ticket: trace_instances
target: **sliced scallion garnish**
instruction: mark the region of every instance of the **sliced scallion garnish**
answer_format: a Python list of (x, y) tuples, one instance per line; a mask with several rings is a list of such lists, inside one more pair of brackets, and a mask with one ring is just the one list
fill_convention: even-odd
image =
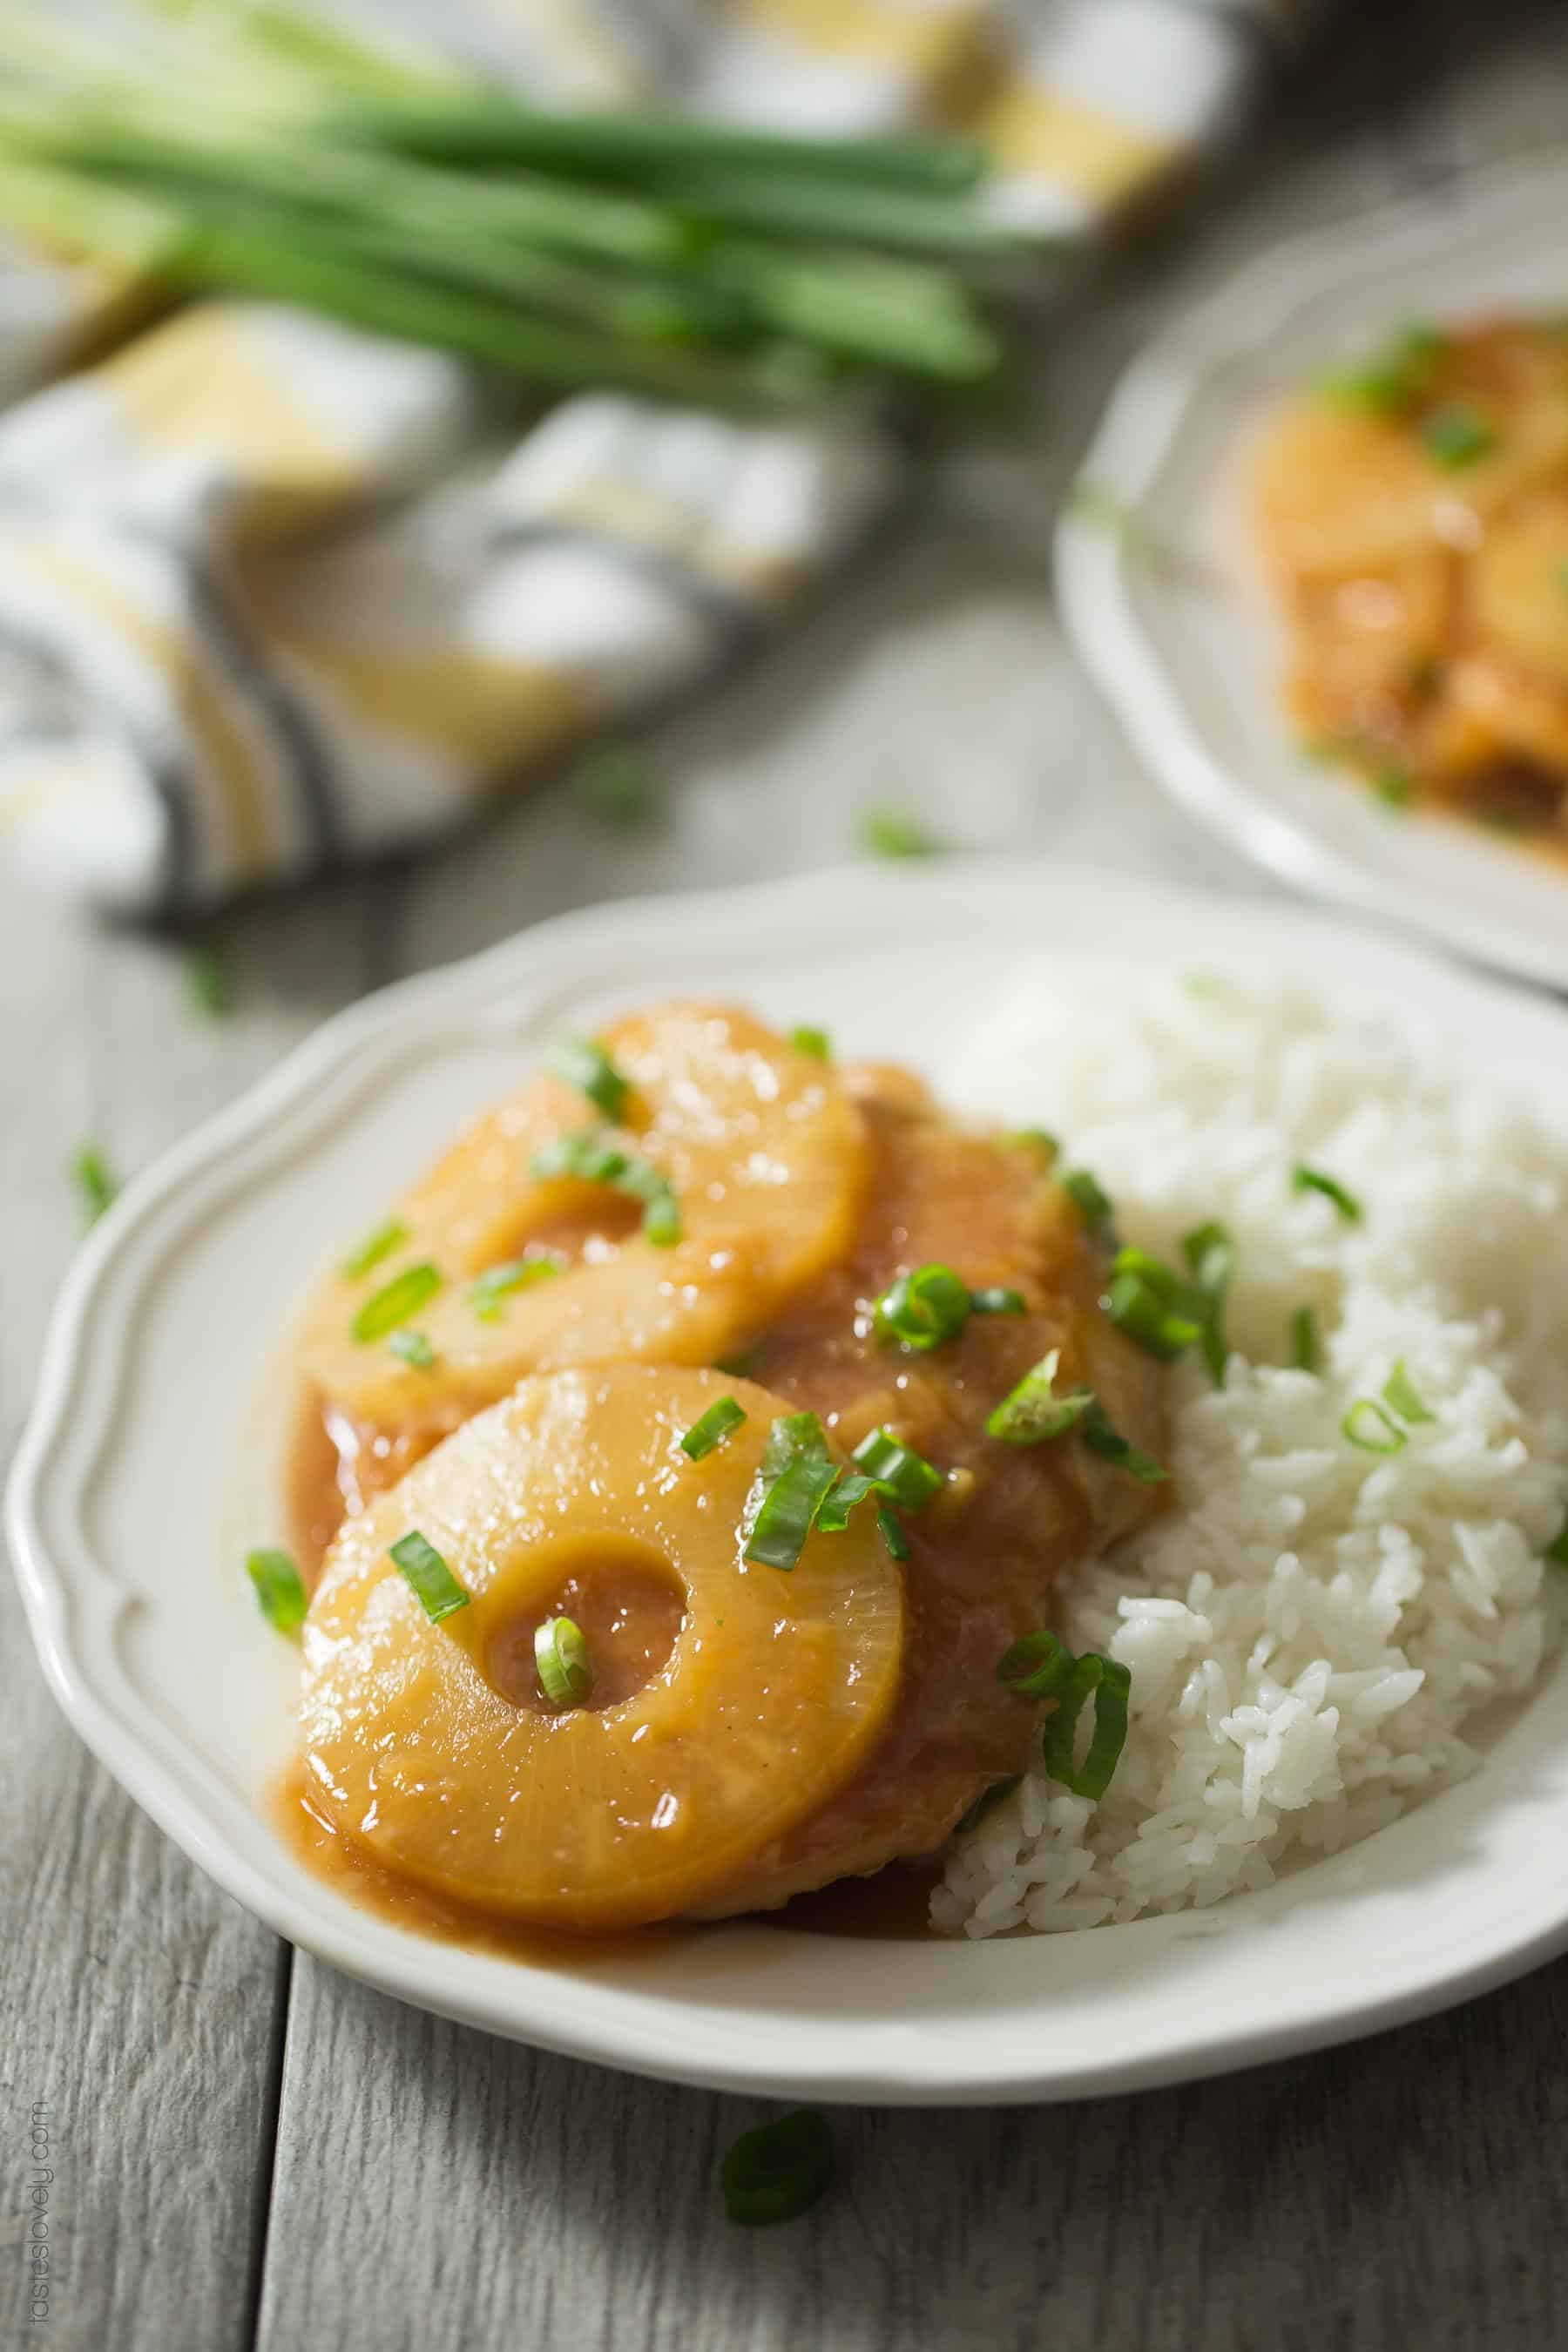
[(832, 1059), (832, 1048), (829, 1034), (824, 1028), (802, 1025), (792, 1028), (788, 1034), (788, 1041), (794, 1050), (809, 1057), (826, 1063)]
[(87, 1223), (93, 1223), (105, 1213), (116, 1196), (120, 1187), (101, 1150), (95, 1146), (88, 1145), (78, 1150), (72, 1164), (72, 1171), (81, 1196)]
[(1041, 1128), (1025, 1128), (1007, 1132), (1000, 1139), (1005, 1146), (1028, 1151), (1036, 1158), (1043, 1170), (1048, 1170), (1059, 1157), (1060, 1148), (1059, 1141), (1054, 1134)]
[(405, 1326), (392, 1332), (388, 1342), (390, 1353), (416, 1369), (428, 1370), (437, 1363), (437, 1352), (426, 1334), (413, 1328)]
[(1108, 1235), (1113, 1224), (1114, 1213), (1111, 1202), (1090, 1171), (1079, 1169), (1066, 1171), (1060, 1179), (1061, 1186), (1079, 1209), (1087, 1228), (1097, 1239)]
[(550, 1068), (562, 1081), (584, 1095), (608, 1121), (619, 1120), (631, 1087), (597, 1039), (578, 1036), (562, 1042), (551, 1057)]
[(1382, 1391), (1383, 1401), (1408, 1425), (1435, 1422), (1436, 1417), (1426, 1405), (1409, 1379), (1405, 1362), (1402, 1358), (1395, 1364)]
[(1342, 1426), (1344, 1436), (1361, 1450), (1389, 1456), (1402, 1451), (1407, 1443), (1407, 1434), (1380, 1402), (1370, 1397), (1356, 1400), (1343, 1417)]
[(994, 1781), (981, 1792), (954, 1825), (952, 1835), (963, 1835), (974, 1827), (1019, 1787), (1022, 1774), (1012, 1774)]
[(875, 1303), (874, 1324), (877, 1338), (919, 1350), (928, 1350), (959, 1335), (972, 1312), (969, 1287), (948, 1266), (932, 1262), (898, 1277)]
[(886, 1427), (879, 1427), (868, 1433), (855, 1448), (851, 1458), (863, 1475), (873, 1481), (881, 1496), (905, 1508), (919, 1512), (945, 1484), (942, 1473), (932, 1464), (897, 1439)]
[(477, 1318), (491, 1322), (500, 1318), (506, 1297), (518, 1291), (559, 1276), (563, 1270), (563, 1261), (555, 1255), (537, 1255), (503, 1262), (485, 1270), (470, 1286), (466, 1296)]
[(742, 1554), (749, 1563), (766, 1565), (786, 1571), (795, 1569), (818, 1513), (840, 1474), (827, 1453), (799, 1450), (772, 1475), (761, 1496)]
[(405, 1269), (367, 1299), (354, 1317), (351, 1326), (352, 1337), (362, 1345), (385, 1337), (417, 1313), (442, 1287), (442, 1276), (434, 1264), (425, 1261)]
[(1310, 1306), (1303, 1306), (1293, 1311), (1290, 1320), (1290, 1363), (1292, 1368), (1314, 1373), (1318, 1370), (1320, 1360), (1320, 1343), (1316, 1317)]
[(794, 2220), (816, 2204), (830, 2184), (835, 2169), (832, 2134), (826, 2118), (817, 2110), (799, 2109), (742, 2135), (723, 2158), (721, 2179), (726, 2212), (731, 2221), (745, 2226), (771, 2225)]
[(1096, 1454), (1146, 1486), (1163, 1482), (1169, 1475), (1168, 1471), (1152, 1457), (1131, 1443), (1117, 1429), (1098, 1398), (1091, 1398), (1080, 1422), (1083, 1441)]
[[(1078, 1657), (1044, 1729), (1042, 1746), (1046, 1772), (1074, 1794), (1096, 1801), (1104, 1796), (1125, 1744), (1128, 1729), (1131, 1675), (1126, 1665), (1095, 1652)], [(1093, 1727), (1089, 1748), (1081, 1767), (1075, 1763), (1077, 1725), (1085, 1702), (1092, 1696), (1094, 1705)]]
[(983, 1315), (1021, 1316), (1026, 1312), (1026, 1303), (1022, 1294), (1013, 1287), (995, 1286), (974, 1290), (970, 1295), (971, 1312)]
[(302, 1578), (291, 1554), (277, 1548), (251, 1550), (247, 1557), (247, 1571), (262, 1613), (277, 1632), (295, 1635), (306, 1617), (308, 1600)]
[(540, 1623), (533, 1637), (536, 1669), (541, 1687), (552, 1705), (563, 1706), (582, 1706), (591, 1695), (596, 1679), (592, 1657), (585, 1639), (574, 1621), (562, 1614)]
[(1058, 1397), (1053, 1385), (1059, 1360), (1059, 1350), (1054, 1349), (1031, 1369), (991, 1412), (986, 1421), (987, 1434), (1010, 1444), (1030, 1445), (1058, 1437), (1079, 1423), (1093, 1401), (1092, 1391), (1083, 1388)]
[(860, 845), (872, 855), (884, 859), (902, 860), (930, 857), (940, 854), (941, 845), (924, 825), (906, 815), (890, 810), (867, 811), (860, 822)]
[(1345, 1222), (1356, 1223), (1362, 1220), (1363, 1213), (1362, 1202), (1334, 1178), (1324, 1171), (1299, 1161), (1291, 1169), (1291, 1188), (1296, 1193), (1315, 1192), (1328, 1199)]
[(1442, 404), (1426, 418), (1421, 426), (1421, 439), (1430, 457), (1446, 470), (1458, 470), (1479, 460), (1496, 447), (1499, 435), (1491, 422), (1468, 403), (1455, 402)]
[(626, 744), (606, 744), (587, 754), (579, 763), (571, 780), (574, 795), (584, 812), (605, 825), (628, 830), (646, 824), (657, 812), (658, 788), (653, 770), (641, 753)]
[(903, 1527), (894, 1511), (883, 1503), (878, 1507), (878, 1523), (887, 1551), (895, 1561), (902, 1563), (911, 1557), (911, 1549)]
[(469, 1604), (472, 1597), (454, 1576), (444, 1559), (419, 1530), (411, 1530), (389, 1548), (389, 1555), (416, 1596), (431, 1622), (437, 1622)]
[(1009, 1646), (997, 1664), (996, 1680), (1014, 1695), (1035, 1701), (1057, 1696), (1070, 1676), (1075, 1663), (1073, 1654), (1056, 1633), (1042, 1630), (1019, 1639)]
[(1214, 1385), (1223, 1388), (1228, 1349), (1224, 1329), (1225, 1303), (1235, 1265), (1235, 1244), (1226, 1227), (1211, 1220), (1184, 1236), (1181, 1244), (1198, 1298), (1202, 1351)]
[(186, 996), (194, 1010), (207, 1018), (223, 1019), (234, 1010), (233, 981), (226, 963), (216, 951), (209, 949), (196, 951), (190, 956), (185, 966)]
[(1185, 1284), (1172, 1270), (1148, 1254), (1134, 1248), (1122, 1248), (1113, 1261), (1110, 1285), (1102, 1304), (1108, 1318), (1147, 1352), (1163, 1361), (1174, 1361), (1201, 1334), (1202, 1325), (1189, 1310)]
[(711, 1404), (684, 1433), (679, 1441), (681, 1451), (693, 1462), (701, 1460), (725, 1442), (747, 1419), (746, 1413), (732, 1396), (725, 1395)]
[(823, 1533), (842, 1533), (847, 1528), (852, 1513), (868, 1496), (877, 1492), (877, 1481), (860, 1473), (846, 1472), (837, 1481), (825, 1498), (817, 1515), (816, 1526)]
[(670, 1246), (681, 1239), (682, 1226), (679, 1209), (666, 1175), (647, 1158), (608, 1140), (604, 1129), (593, 1128), (556, 1138), (534, 1154), (530, 1167), (533, 1175), (542, 1180), (568, 1178), (604, 1185), (643, 1203), (643, 1230), (647, 1238), (659, 1246)]
[(357, 1280), (394, 1253), (408, 1237), (407, 1226), (400, 1220), (393, 1219), (367, 1237), (341, 1265), (339, 1271), (344, 1280)]

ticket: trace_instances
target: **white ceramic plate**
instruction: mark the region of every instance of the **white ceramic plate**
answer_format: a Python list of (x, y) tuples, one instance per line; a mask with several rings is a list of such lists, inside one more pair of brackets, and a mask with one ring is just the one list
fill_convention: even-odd
[[(250, 1418), (256, 1389), (308, 1285), (462, 1121), (518, 1081), (552, 1036), (670, 991), (742, 996), (775, 1019), (824, 1024), (845, 1052), (900, 1055), (940, 1077), (956, 1041), (1024, 960), (1059, 956), (1064, 987), (1110, 950), (1135, 965), (1293, 969), (1394, 1009), (1408, 1026), (1552, 1112), (1561, 1109), (1568, 1015), (1310, 912), (1211, 899), (1083, 869), (984, 865), (847, 871), (735, 894), (615, 907), (543, 926), (470, 963), (395, 988), (336, 1019), (259, 1086), (133, 1183), (89, 1240), (66, 1282), (8, 1499), (8, 1525), (34, 1636), (54, 1689), (81, 1736), (151, 1814), (211, 1875), (281, 1934), (384, 1990), (443, 2013), (562, 2051), (684, 2081), (832, 2099), (973, 2102), (1079, 2096), (1228, 2068), (1418, 2015), (1527, 1968), (1568, 1942), (1568, 1673), (1563, 1666), (1504, 1729), (1484, 1771), (1354, 1850), (1220, 1908), (1066, 1937), (984, 1943), (855, 1941), (742, 1923), (675, 1948), (556, 1971), (430, 1942), (356, 1907), (300, 1867), (269, 1825), (264, 1792), (287, 1752), (295, 1654), (259, 1620), (239, 1568), (244, 1545), (276, 1538), (268, 1433)], [(237, 1517), (232, 1486), (236, 1451), (248, 1458)]]
[(1291, 240), (1248, 267), (1145, 351), (1121, 382), (1079, 477), (1120, 503), (1135, 527), (1119, 533), (1068, 506), (1058, 533), (1058, 576), (1064, 617), (1078, 651), (1156, 777), (1175, 798), (1253, 859), (1304, 888), (1416, 928), (1502, 969), (1568, 987), (1568, 866), (1556, 866), (1474, 825), (1388, 811), (1362, 785), (1307, 759), (1295, 745), (1276, 695), (1282, 647), (1264, 589), (1249, 570), (1236, 509), (1235, 461), (1272, 403), (1318, 372), (1366, 352), (1405, 319), (1460, 317), (1495, 308), (1568, 309), (1568, 265), (1561, 228), (1568, 203), (1568, 162), (1557, 161), (1436, 189), (1418, 202)]

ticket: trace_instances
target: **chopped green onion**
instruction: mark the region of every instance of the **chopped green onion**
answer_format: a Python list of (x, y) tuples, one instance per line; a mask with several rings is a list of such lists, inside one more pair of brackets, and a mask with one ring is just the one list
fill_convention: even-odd
[(442, 1276), (434, 1263), (423, 1262), (405, 1269), (367, 1299), (353, 1318), (351, 1328), (353, 1338), (362, 1345), (385, 1337), (399, 1326), (410, 1320), (442, 1287)]
[(74, 1176), (82, 1197), (87, 1223), (95, 1223), (110, 1205), (120, 1188), (118, 1181), (111, 1172), (102, 1151), (89, 1144), (79, 1150), (72, 1164)]
[(748, 1379), (752, 1377), (762, 1358), (763, 1349), (760, 1342), (745, 1349), (732, 1352), (722, 1359), (716, 1360), (712, 1369), (731, 1377)]
[(1437, 329), (1418, 323), (1400, 331), (1383, 352), (1361, 366), (1336, 372), (1321, 380), (1319, 390), (1329, 398), (1392, 421), (1405, 415), (1429, 388), (1436, 367), (1448, 348), (1449, 339)]
[(1066, 1171), (1060, 1179), (1062, 1188), (1078, 1207), (1089, 1232), (1097, 1238), (1108, 1235), (1113, 1223), (1114, 1211), (1109, 1197), (1090, 1172), (1082, 1169)]
[[(1131, 1678), (1130, 1670), (1122, 1664), (1093, 1652), (1079, 1657), (1043, 1731), (1042, 1748), (1047, 1773), (1075, 1794), (1098, 1802), (1108, 1789), (1127, 1738)], [(1082, 1767), (1075, 1765), (1076, 1729), (1084, 1704), (1092, 1695), (1094, 1705), (1093, 1730)]]
[(579, 1626), (563, 1614), (542, 1622), (535, 1631), (534, 1651), (538, 1680), (546, 1697), (556, 1706), (583, 1706), (593, 1692), (595, 1677), (591, 1654)]
[(1058, 1696), (1072, 1674), (1075, 1662), (1072, 1653), (1054, 1632), (1043, 1631), (1025, 1636), (1011, 1644), (1002, 1656), (996, 1669), (996, 1680), (1014, 1695), (1035, 1701)]
[(1410, 1381), (1404, 1360), (1400, 1359), (1395, 1364), (1382, 1391), (1383, 1399), (1407, 1425), (1434, 1422), (1436, 1417), (1427, 1408)]
[(1372, 787), (1375, 795), (1387, 808), (1402, 810), (1410, 805), (1414, 793), (1413, 780), (1405, 771), (1385, 767), (1372, 777)]
[(308, 1601), (303, 1580), (292, 1556), (281, 1549), (267, 1549), (249, 1551), (247, 1558), (247, 1570), (262, 1612), (276, 1631), (287, 1634), (295, 1634), (306, 1618)]
[[(1363, 1397), (1356, 1401), (1344, 1416), (1342, 1424), (1344, 1436), (1360, 1449), (1381, 1454), (1395, 1454), (1407, 1444), (1406, 1433), (1377, 1400)], [(1379, 1433), (1373, 1433), (1373, 1423), (1378, 1425)]]
[(1544, 1557), (1555, 1564), (1568, 1566), (1568, 1518), (1565, 1518), (1563, 1526), (1555, 1538), (1546, 1547)]
[(888, 1552), (894, 1560), (900, 1563), (908, 1560), (911, 1555), (911, 1549), (907, 1536), (895, 1513), (885, 1505), (879, 1505), (878, 1510), (879, 1528)]
[(1314, 1192), (1328, 1199), (1346, 1222), (1360, 1222), (1364, 1214), (1361, 1202), (1332, 1177), (1304, 1163), (1297, 1162), (1291, 1170), (1291, 1188), (1297, 1193)]
[(879, 1493), (900, 1507), (918, 1512), (944, 1485), (943, 1474), (924, 1457), (900, 1443), (886, 1427), (879, 1427), (868, 1433), (854, 1449), (852, 1458), (862, 1473), (875, 1483)]
[(468, 1300), (478, 1319), (494, 1321), (500, 1318), (505, 1298), (513, 1293), (560, 1275), (563, 1270), (563, 1261), (554, 1255), (538, 1255), (503, 1262), (486, 1269), (468, 1288)]
[(1123, 1247), (1113, 1261), (1110, 1286), (1102, 1303), (1109, 1318), (1148, 1352), (1163, 1361), (1173, 1361), (1200, 1337), (1202, 1326), (1187, 1310), (1186, 1287), (1168, 1267), (1141, 1250)]
[(1022, 1774), (1012, 1774), (992, 1782), (974, 1801), (957, 1822), (952, 1834), (962, 1835), (975, 1828), (984, 1818), (1016, 1790), (1021, 1782)]
[(605, 1186), (642, 1202), (644, 1236), (658, 1246), (671, 1246), (681, 1238), (682, 1223), (679, 1205), (663, 1172), (643, 1156), (607, 1140), (604, 1129), (593, 1128), (555, 1138), (532, 1156), (531, 1171), (540, 1179), (571, 1178)]
[[(839, 1476), (838, 1469), (826, 1454), (799, 1450), (773, 1475), (761, 1497), (743, 1551), (747, 1562), (789, 1570), (795, 1569), (824, 1501)], [(775, 1421), (774, 1433), (782, 1426)]]
[(186, 993), (193, 1009), (206, 1017), (222, 1019), (233, 1012), (234, 992), (231, 974), (226, 961), (213, 950), (203, 950), (191, 954), (185, 967)]
[(971, 1310), (970, 1288), (948, 1267), (940, 1264), (928, 1264), (899, 1277), (875, 1303), (874, 1324), (877, 1338), (919, 1350), (928, 1350), (957, 1336), (963, 1328)]
[(832, 1059), (832, 1048), (829, 1034), (820, 1027), (796, 1026), (788, 1032), (788, 1041), (794, 1050), (807, 1056), (826, 1063)]
[(1026, 1128), (1010, 1131), (1003, 1135), (1001, 1140), (1005, 1146), (1030, 1151), (1037, 1159), (1043, 1170), (1048, 1170), (1059, 1157), (1060, 1146), (1058, 1138), (1049, 1131), (1040, 1128)]
[(940, 855), (942, 844), (924, 826), (913, 819), (892, 811), (873, 811), (865, 813), (860, 823), (860, 845), (872, 856), (890, 860), (917, 859)]
[(421, 1603), (431, 1622), (437, 1622), (470, 1603), (471, 1596), (453, 1575), (444, 1559), (418, 1529), (410, 1531), (389, 1548), (389, 1554)]
[(761, 1466), (761, 1475), (765, 1480), (777, 1476), (797, 1454), (805, 1454), (814, 1459), (829, 1459), (828, 1441), (819, 1416), (814, 1412), (806, 1411), (775, 1418), (770, 1428)]
[(726, 2213), (732, 2222), (745, 2226), (773, 2225), (795, 2220), (818, 2201), (833, 2179), (835, 2166), (832, 2135), (826, 2118), (817, 2110), (799, 2109), (742, 2135), (723, 2158), (721, 2178)]
[(1320, 1344), (1316, 1318), (1310, 1306), (1302, 1306), (1294, 1311), (1290, 1319), (1290, 1363), (1292, 1368), (1310, 1372), (1317, 1372), (1320, 1360)]
[(403, 1222), (394, 1219), (373, 1234), (342, 1263), (339, 1270), (343, 1280), (353, 1280), (361, 1277), (391, 1255), (408, 1238), (408, 1229)]
[(437, 1360), (437, 1352), (426, 1334), (410, 1327), (404, 1327), (393, 1331), (388, 1343), (391, 1353), (411, 1366), (423, 1370), (432, 1369)]
[(970, 1307), (973, 1313), (984, 1315), (1021, 1316), (1026, 1312), (1026, 1303), (1022, 1294), (1015, 1288), (1004, 1286), (991, 1286), (970, 1292)]
[(657, 812), (658, 793), (655, 773), (642, 754), (626, 744), (607, 744), (588, 754), (578, 763), (572, 779), (572, 790), (580, 806), (590, 815), (606, 825), (629, 830), (647, 824)]
[(852, 1513), (867, 1497), (878, 1492), (876, 1480), (858, 1473), (846, 1472), (841, 1475), (826, 1496), (818, 1512), (816, 1525), (823, 1533), (842, 1533), (847, 1528)]
[(1098, 1399), (1091, 1396), (1082, 1418), (1082, 1436), (1089, 1450), (1144, 1485), (1163, 1483), (1170, 1475), (1167, 1470), (1118, 1431)]
[(1455, 402), (1440, 405), (1422, 423), (1421, 440), (1434, 461), (1447, 470), (1458, 470), (1481, 458), (1496, 446), (1499, 436), (1491, 422), (1466, 403)]
[(1184, 1236), (1181, 1244), (1200, 1303), (1202, 1351), (1215, 1386), (1223, 1387), (1229, 1349), (1224, 1332), (1225, 1303), (1235, 1265), (1235, 1245), (1227, 1228), (1211, 1220)]
[(1093, 1401), (1092, 1391), (1081, 1388), (1058, 1398), (1052, 1388), (1059, 1360), (1059, 1349), (1053, 1349), (1026, 1374), (986, 1418), (987, 1434), (1014, 1445), (1030, 1445), (1059, 1436), (1080, 1421)]
[(679, 1440), (681, 1449), (691, 1461), (700, 1461), (723, 1444), (747, 1419), (746, 1413), (732, 1396), (725, 1395), (710, 1405), (685, 1433)]
[(574, 1038), (564, 1041), (551, 1056), (551, 1069), (563, 1082), (583, 1093), (607, 1119), (613, 1122), (620, 1118), (630, 1087), (601, 1044), (593, 1038)]

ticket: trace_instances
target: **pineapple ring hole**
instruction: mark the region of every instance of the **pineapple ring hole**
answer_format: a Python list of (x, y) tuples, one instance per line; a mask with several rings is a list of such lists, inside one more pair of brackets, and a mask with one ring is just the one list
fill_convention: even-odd
[(561, 1547), (560, 1575), (547, 1597), (508, 1617), (489, 1633), (481, 1668), (493, 1689), (512, 1706), (549, 1716), (558, 1712), (539, 1687), (533, 1640), (539, 1624), (559, 1614), (571, 1618), (582, 1631), (594, 1663), (595, 1680), (586, 1707), (596, 1712), (619, 1705), (652, 1682), (669, 1658), (686, 1617), (686, 1593), (670, 1562), (652, 1546), (607, 1533)]

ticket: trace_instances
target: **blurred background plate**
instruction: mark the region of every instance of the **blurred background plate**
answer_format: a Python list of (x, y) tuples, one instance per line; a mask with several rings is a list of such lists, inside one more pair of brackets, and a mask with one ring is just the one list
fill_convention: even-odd
[(1568, 304), (1563, 221), (1568, 215), (1568, 156), (1454, 185), (1447, 182), (1419, 200), (1290, 240), (1251, 264), (1149, 346), (1120, 382), (1058, 532), (1058, 581), (1063, 616), (1076, 647), (1152, 772), (1172, 796), (1250, 858), (1301, 888), (1421, 930), (1457, 950), (1530, 979), (1568, 989), (1568, 870), (1465, 823), (1391, 811), (1353, 778), (1311, 760), (1298, 747), (1278, 694), (1283, 640), (1245, 548), (1237, 497), (1237, 461), (1274, 402), (1317, 373), (1359, 357), (1411, 318), (1441, 320), (1513, 307), (1562, 311)]

